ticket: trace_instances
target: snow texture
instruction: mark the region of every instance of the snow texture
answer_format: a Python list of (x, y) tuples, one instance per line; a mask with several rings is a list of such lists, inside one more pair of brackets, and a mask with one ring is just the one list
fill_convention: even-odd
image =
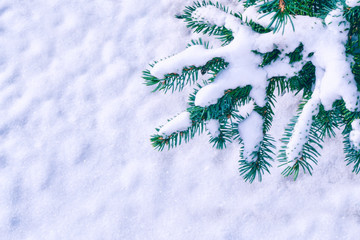
[[(141, 72), (152, 61), (184, 49), (192, 36), (183, 23), (173, 17), (192, 1), (156, 0), (77, 0), (25, 1), (1, 0), (0, 5), (0, 230), (0, 239), (5, 240), (86, 240), (135, 240), (152, 239), (157, 240), (212, 239), (357, 239), (360, 234), (360, 179), (344, 164), (341, 139), (328, 139), (312, 177), (302, 176), (295, 182), (280, 176), (281, 169), (273, 166), (271, 175), (264, 175), (262, 183), (245, 184), (238, 174), (238, 144), (230, 145), (224, 150), (211, 149), (206, 135), (196, 138), (190, 143), (168, 152), (155, 152), (149, 141), (149, 136), (154, 133), (154, 125), (164, 123), (169, 115), (174, 115), (186, 108), (183, 94), (164, 95), (154, 94), (142, 83)], [(287, 122), (294, 112), (297, 101), (291, 94), (278, 99), (273, 128), (271, 134), (279, 140)], [(236, 1), (221, 1), (234, 6)]]

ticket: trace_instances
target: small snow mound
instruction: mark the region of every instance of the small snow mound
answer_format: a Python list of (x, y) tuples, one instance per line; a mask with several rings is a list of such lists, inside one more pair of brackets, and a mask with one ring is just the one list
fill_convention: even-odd
[(225, 12), (220, 10), (216, 7), (211, 5), (208, 5), (197, 9), (192, 13), (192, 17), (201, 21), (209, 23), (211, 25), (224, 26), (235, 31), (238, 29), (238, 24), (236, 18), (229, 14)]
[(219, 121), (214, 119), (212, 119), (206, 122), (206, 127), (209, 132), (210, 132), (211, 136), (215, 138), (215, 137), (219, 136), (220, 132), (219, 130), (220, 126)]
[(192, 17), (195, 19), (199, 19), (197, 20), (202, 21), (210, 23), (212, 25), (222, 26), (225, 25), (227, 15), (226, 13), (222, 14), (221, 15), (222, 12), (217, 8), (211, 5), (209, 5), (199, 8), (198, 8), (192, 13)]
[(257, 150), (261, 141), (263, 138), (263, 134), (262, 130), (263, 120), (261, 116), (257, 113), (256, 112), (252, 112), (249, 117), (239, 124), (238, 128), (239, 132), (240, 135), (243, 140), (244, 147), (244, 151), (243, 153), (244, 159), (251, 159), (250, 156), (252, 152)]
[(315, 91), (312, 97), (305, 105), (300, 116), (298, 117), (297, 123), (290, 141), (286, 150), (286, 154), (289, 161), (293, 160), (299, 157), (301, 153), (302, 149), (304, 145), (308, 140), (310, 129), (313, 121), (313, 117), (318, 113), (320, 100), (316, 92)]
[(357, 119), (352, 122), (352, 129), (353, 129), (350, 133), (350, 140), (354, 147), (358, 150), (360, 150), (360, 119)]
[(182, 52), (163, 61), (158, 62), (151, 70), (151, 74), (159, 79), (163, 78), (165, 74), (174, 73), (181, 74), (184, 66), (189, 66), (193, 65), (196, 66), (200, 66), (205, 65), (208, 60), (212, 58), (212, 56), (207, 57), (206, 50), (203, 45), (195, 45), (197, 46), (192, 46), (188, 48)]
[(191, 126), (190, 113), (188, 112), (183, 112), (170, 121), (166, 124), (160, 129), (159, 134), (163, 135), (168, 136), (175, 132), (179, 132), (185, 130)]

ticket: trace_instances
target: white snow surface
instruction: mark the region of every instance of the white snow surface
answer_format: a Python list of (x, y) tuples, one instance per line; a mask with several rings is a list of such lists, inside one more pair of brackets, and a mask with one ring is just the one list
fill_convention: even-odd
[[(360, 234), (360, 179), (344, 161), (341, 138), (327, 139), (318, 166), (314, 167), (313, 176), (301, 175), (296, 182), (280, 176), (281, 169), (274, 162), (271, 175), (265, 175), (261, 183), (246, 184), (238, 174), (239, 145), (235, 143), (220, 151), (212, 148), (205, 134), (171, 151), (156, 152), (148, 141), (155, 128), (187, 107), (185, 93), (169, 95), (155, 94), (142, 83), (141, 72), (151, 62), (172, 53), (183, 51), (192, 36), (181, 21), (173, 17), (192, 1), (154, 0), (77, 0), (26, 1), (1, 0), (0, 5), (0, 230), (0, 239), (5, 240), (63, 240), (204, 239), (356, 239)], [(298, 99), (291, 95), (286, 95), (279, 99), (271, 133), (276, 139), (280, 138), (285, 125), (295, 111)], [(235, 7), (235, 1), (220, 1)]]
[(360, 6), (360, 1), (358, 0), (347, 0), (345, 1), (346, 3), (349, 7), (353, 7)]
[(356, 149), (360, 149), (360, 120), (358, 119), (357, 119), (353, 121), (351, 125), (352, 125), (352, 131), (350, 133), (350, 140), (353, 145)]

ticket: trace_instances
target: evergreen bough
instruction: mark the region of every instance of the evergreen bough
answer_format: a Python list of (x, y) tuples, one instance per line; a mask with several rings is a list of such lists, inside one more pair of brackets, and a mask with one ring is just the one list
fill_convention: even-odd
[[(184, 52), (150, 65), (149, 69), (142, 72), (147, 86), (155, 86), (154, 91), (181, 91), (186, 85), (194, 85), (194, 92), (190, 95), (187, 110), (158, 129), (158, 133), (150, 137), (154, 148), (161, 150), (175, 147), (208, 129), (212, 145), (219, 149), (225, 148), (226, 144), (234, 140), (239, 141), (240, 147), (239, 173), (245, 180), (251, 182), (257, 177), (260, 182), (263, 174), (270, 171), (271, 163), (274, 158), (275, 140), (269, 133), (273, 119), (276, 96), (290, 91), (303, 96), (297, 112), (288, 125), (281, 141), (283, 145), (279, 151), (278, 160), (283, 168), (282, 175), (297, 178), (300, 171), (311, 174), (318, 157), (325, 137), (335, 137), (335, 129), (343, 128), (344, 144), (347, 165), (352, 165), (355, 173), (360, 173), (360, 112), (359, 108), (360, 72), (360, 4), (353, 0), (345, 2), (336, 0), (285, 0), (263, 1), (249, 0), (238, 2), (242, 11), (232, 11), (227, 7), (218, 2), (209, 1), (195, 2), (176, 17), (185, 21), (187, 27), (198, 33), (216, 36), (221, 42), (222, 47), (215, 49), (211, 48), (209, 43), (200, 39), (192, 41)], [(316, 33), (316, 27), (325, 33), (331, 31), (340, 39), (333, 44), (342, 43), (341, 49), (328, 49), (329, 53), (338, 51), (336, 61), (327, 61), (323, 48), (306, 45), (306, 33), (301, 39), (301, 19), (313, 21), (315, 25), (309, 26), (308, 35)], [(333, 84), (333, 81), (341, 81), (338, 87), (349, 89), (334, 96), (326, 96), (326, 85)], [(246, 57), (256, 62), (256, 68), (248, 70), (237, 62)], [(290, 49), (293, 44), (287, 40), (288, 35), (292, 39), (299, 38), (296, 48)], [(287, 64), (293, 70), (282, 75), (280, 69)], [(214, 96), (206, 92), (214, 91), (216, 83), (222, 93)], [(254, 71), (254, 78), (265, 78), (265, 80), (250, 79), (247, 71)], [(246, 128), (251, 128), (254, 136), (247, 135)], [(258, 39), (263, 39), (257, 43), (266, 43), (265, 47), (254, 44)], [(242, 109), (246, 106), (251, 109), (244, 112)], [(340, 79), (332, 80), (333, 74)], [(230, 77), (242, 80), (225, 79)], [(199, 55), (203, 57), (193, 61)], [(255, 39), (245, 40), (251, 37)]]

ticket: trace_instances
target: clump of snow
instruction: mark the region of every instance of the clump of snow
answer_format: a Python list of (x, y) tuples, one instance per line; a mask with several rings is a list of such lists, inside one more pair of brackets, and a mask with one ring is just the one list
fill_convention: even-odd
[(206, 122), (206, 127), (209, 132), (210, 132), (211, 136), (215, 138), (216, 137), (220, 134), (219, 127), (220, 129), (220, 125), (218, 120), (212, 119)]
[(250, 102), (246, 104), (241, 106), (236, 109), (237, 110), (239, 115), (244, 117), (245, 116), (249, 116), (252, 112), (255, 106), (253, 101), (250, 101)]
[(308, 141), (309, 133), (313, 121), (312, 117), (318, 113), (319, 109), (319, 105), (320, 101), (318, 95), (317, 97), (317, 92), (314, 92), (311, 99), (306, 103), (299, 117), (295, 126), (294, 131), (290, 140), (287, 146), (286, 153), (288, 161), (294, 160), (299, 157), (301, 152), (303, 149), (303, 145)]
[(181, 74), (184, 67), (187, 66), (193, 66), (191, 65), (200, 66), (205, 65), (208, 60), (208, 58), (212, 58), (212, 56), (207, 56), (207, 52), (204, 46), (200, 45), (195, 45), (188, 48), (182, 52), (165, 60), (158, 62), (151, 70), (151, 74), (159, 79), (164, 77), (165, 74), (174, 73)]
[(185, 130), (186, 130), (191, 126), (190, 113), (186, 111), (178, 115), (171, 120), (162, 127), (161, 128), (159, 132), (159, 134), (161, 134), (167, 136), (168, 136), (175, 132), (179, 132)]
[(257, 113), (253, 111), (245, 120), (240, 123), (239, 122), (238, 128), (241, 139), (242, 138), (244, 146), (244, 150), (243, 155), (244, 155), (244, 159), (251, 160), (251, 156), (250, 158), (251, 153), (259, 149), (259, 144), (263, 138), (263, 134), (262, 129), (263, 120), (261, 116)]
[[(303, 65), (303, 62), (296, 62), (290, 65), (287, 61), (281, 60), (279, 62), (279, 60), (269, 65), (266, 65), (264, 68), (267, 73), (268, 76), (284, 76), (289, 77), (294, 76), (294, 74), (300, 71)], [(283, 56), (280, 56), (280, 59), (283, 59)]]
[(360, 6), (360, 1), (358, 0), (346, 0), (346, 5), (350, 6), (348, 7), (353, 7)]
[(323, 38), (319, 42), (314, 56), (315, 60), (314, 63), (316, 67), (321, 69), (321, 75), (317, 74), (317, 82), (320, 82), (320, 99), (326, 110), (330, 110), (334, 101), (338, 99), (343, 98), (346, 104), (346, 107), (353, 112), (357, 107), (359, 94), (357, 90), (355, 80), (350, 67), (350, 62), (347, 60), (344, 46), (347, 40), (347, 35), (349, 24), (342, 15), (340, 9), (336, 9), (329, 13), (325, 20), (327, 27), (326, 31), (323, 34)]
[[(218, 99), (224, 95), (224, 91), (221, 87), (221, 84), (218, 83), (218, 81), (213, 82), (215, 83), (206, 86), (200, 89), (196, 95), (195, 102), (194, 102), (196, 106), (198, 106), (205, 107), (216, 103)], [(224, 74), (223, 72), (222, 72), (218, 74), (218, 78), (220, 78), (220, 76)]]
[(245, 9), (246, 10), (242, 12), (242, 16), (245, 21), (250, 22), (250, 20), (251, 20), (263, 26), (267, 27), (271, 21), (272, 16), (273, 18), (274, 13), (271, 13), (265, 16), (264, 15), (264, 14), (259, 13), (258, 8), (258, 6), (254, 5), (251, 6)]
[(353, 146), (358, 150), (360, 150), (360, 119), (357, 119), (353, 121), (351, 125), (352, 127), (352, 131), (350, 133), (350, 140)]
[(223, 11), (212, 5), (208, 5), (206, 6), (200, 7), (195, 10), (192, 14), (192, 16), (194, 19), (208, 23), (209, 25), (224, 26), (229, 29), (230, 29), (234, 30), (238, 28), (238, 22), (239, 20), (235, 18), (230, 14)]

